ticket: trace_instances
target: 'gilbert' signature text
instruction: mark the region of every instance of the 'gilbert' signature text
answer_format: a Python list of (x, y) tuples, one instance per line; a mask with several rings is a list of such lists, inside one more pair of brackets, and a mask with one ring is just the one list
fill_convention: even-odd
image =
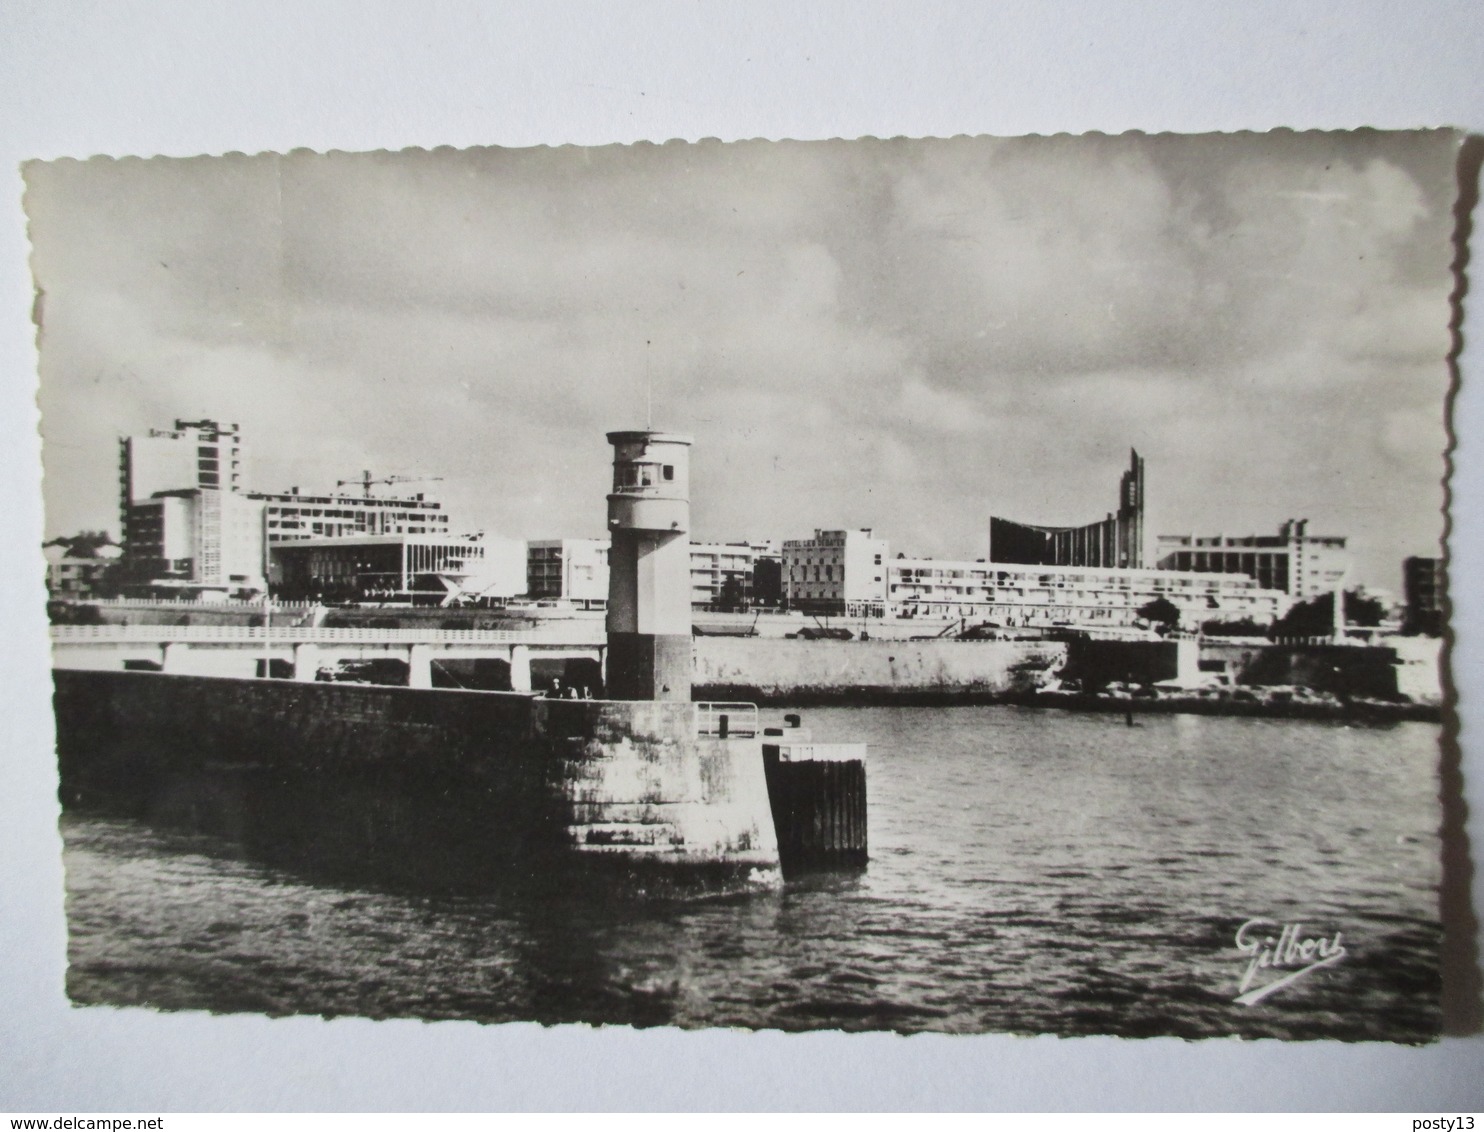
[[(1336, 931), (1333, 936), (1304, 936), (1301, 923), (1283, 924), (1264, 918), (1252, 918), (1243, 923), (1236, 932), (1235, 941), (1237, 950), (1251, 957), (1239, 984), (1235, 1002), (1250, 1006), (1279, 990), (1291, 985), (1316, 970), (1337, 964), (1348, 954), (1342, 942), (1342, 933)], [(1269, 980), (1254, 987), (1259, 977), (1265, 977)], [(1262, 975), (1271, 970), (1272, 976)]]

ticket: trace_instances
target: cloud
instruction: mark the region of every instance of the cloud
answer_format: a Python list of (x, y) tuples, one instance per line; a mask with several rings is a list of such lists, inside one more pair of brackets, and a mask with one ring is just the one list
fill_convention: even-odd
[(361, 469), (445, 476), (438, 489), (467, 525), (536, 537), (601, 530), (607, 428), (642, 422), (649, 388), (658, 423), (696, 433), (696, 518), (702, 537), (791, 536), (818, 526), (871, 525), (917, 553), (976, 554), (990, 510), (1042, 522), (1082, 522), (1109, 510), (1130, 445), (1149, 459), (1152, 510), (1175, 527), (1268, 528), (1302, 507), (1319, 527), (1363, 530), (1371, 571), (1389, 578), (1401, 556), (1435, 544), (1448, 312), (1453, 142), (1448, 134), (1350, 134), (1079, 137), (682, 145), (62, 162), (26, 168), (37, 281), (46, 293), (42, 365), (49, 529), (60, 532), (113, 521), (115, 435), (213, 413), (245, 426), (257, 485), (324, 487)]

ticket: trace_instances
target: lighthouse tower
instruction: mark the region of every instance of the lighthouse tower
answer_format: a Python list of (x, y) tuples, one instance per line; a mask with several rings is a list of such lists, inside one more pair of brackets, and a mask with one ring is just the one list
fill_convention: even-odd
[(606, 694), (614, 700), (690, 700), (692, 664), (688, 462), (691, 438), (674, 434), (645, 430), (611, 432), (606, 437), (614, 449), (613, 491), (608, 497), (608, 522), (611, 538), (608, 610)]

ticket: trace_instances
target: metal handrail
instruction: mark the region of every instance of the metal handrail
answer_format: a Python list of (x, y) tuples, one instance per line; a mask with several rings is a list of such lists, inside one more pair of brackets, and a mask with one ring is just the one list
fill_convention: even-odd
[(759, 734), (757, 704), (741, 702), (699, 702), (695, 704), (698, 736), (752, 738)]
[[(184, 607), (195, 609), (218, 611), (253, 611), (262, 609), (262, 602), (231, 599), (163, 597), (158, 598), (89, 597), (76, 604), (119, 608)], [(273, 599), (272, 610), (304, 610), (316, 608), (328, 608), (321, 603), (311, 600), (289, 600)]]
[(51, 638), (54, 643), (154, 643), (177, 642), (224, 643), (274, 641), (288, 643), (335, 643), (352, 642), (409, 644), (428, 643), (535, 643), (577, 645), (604, 645), (607, 639), (601, 624), (566, 623), (525, 630), (386, 628), (274, 626), (176, 626), (130, 625), (51, 626)]

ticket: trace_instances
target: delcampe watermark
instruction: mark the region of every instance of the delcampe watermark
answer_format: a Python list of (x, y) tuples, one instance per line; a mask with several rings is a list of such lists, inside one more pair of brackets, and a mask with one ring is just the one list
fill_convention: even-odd
[[(1266, 918), (1257, 917), (1246, 920), (1236, 931), (1235, 942), (1237, 949), (1250, 958), (1239, 984), (1235, 1002), (1248, 1006), (1254, 1005), (1266, 997), (1295, 983), (1317, 970), (1339, 964), (1348, 954), (1342, 942), (1342, 933), (1337, 931), (1331, 936), (1305, 936), (1302, 923), (1281, 924)], [(1257, 986), (1253, 986), (1264, 971), (1272, 972), (1267, 981)]]

